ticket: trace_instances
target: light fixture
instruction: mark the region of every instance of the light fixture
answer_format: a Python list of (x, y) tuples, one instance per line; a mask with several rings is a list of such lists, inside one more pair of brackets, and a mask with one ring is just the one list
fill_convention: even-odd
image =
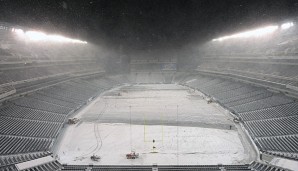
[(34, 31), (26, 31), (25, 34), (28, 39), (34, 41), (38, 41), (45, 40), (47, 39), (47, 35), (45, 33)]
[(246, 38), (259, 37), (272, 33), (278, 29), (278, 26), (274, 26), (276, 25), (272, 26), (269, 26), (249, 31), (238, 33), (232, 35), (220, 37), (220, 38), (214, 39), (211, 41), (221, 41), (229, 39), (242, 38)]
[(17, 34), (18, 36), (30, 41), (36, 41), (53, 42), (70, 43), (78, 43), (87, 44), (87, 42), (85, 41), (80, 41), (82, 40), (68, 38), (60, 35), (48, 35), (45, 33), (37, 31), (27, 31), (25, 32), (21, 29), (17, 29), (13, 28), (11, 31)]
[(293, 22), (287, 22), (289, 23), (285, 23), (281, 25), (281, 29), (282, 29), (284, 30), (289, 28), (295, 25), (294, 24)]

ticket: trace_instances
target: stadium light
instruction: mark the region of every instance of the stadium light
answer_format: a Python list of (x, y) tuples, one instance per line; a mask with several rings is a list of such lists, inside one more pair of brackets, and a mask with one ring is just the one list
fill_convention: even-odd
[(64, 43), (62, 42), (69, 43), (78, 43), (87, 44), (87, 42), (85, 41), (80, 41), (82, 40), (68, 38), (60, 35), (48, 35), (45, 33), (37, 31), (27, 31), (25, 32), (21, 29), (17, 29), (13, 28), (11, 31), (15, 33), (20, 37), (24, 37), (26, 40), (35, 41), (44, 41), (59, 42)]
[(25, 34), (23, 30), (21, 29), (12, 28), (12, 30), (11, 31), (21, 37), (23, 37)]
[(293, 22), (287, 22), (289, 23), (285, 23), (281, 25), (281, 29), (284, 30), (289, 28), (295, 25), (294, 24)]
[(278, 26), (274, 26), (276, 25), (273, 26), (269, 26), (249, 31), (238, 33), (231, 35), (222, 37), (215, 39), (211, 40), (214, 41), (221, 41), (229, 39), (240, 38), (246, 38), (259, 37), (275, 32), (278, 28)]
[(45, 40), (47, 39), (47, 35), (45, 33), (33, 31), (27, 31), (26, 33), (25, 31), (25, 35), (30, 39), (28, 40), (38, 41)]

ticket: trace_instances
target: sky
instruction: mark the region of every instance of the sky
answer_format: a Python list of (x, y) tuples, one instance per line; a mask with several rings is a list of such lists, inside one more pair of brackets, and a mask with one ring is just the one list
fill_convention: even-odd
[(248, 29), (283, 21), (288, 19), (292, 19), (298, 16), (298, 0), (200, 0), (48, 0), (0, 0), (0, 21), (8, 22), (52, 33), (57, 33), (71, 37), (78, 38), (100, 45), (122, 51), (146, 51), (179, 49), (191, 45), (203, 43), (217, 37)]

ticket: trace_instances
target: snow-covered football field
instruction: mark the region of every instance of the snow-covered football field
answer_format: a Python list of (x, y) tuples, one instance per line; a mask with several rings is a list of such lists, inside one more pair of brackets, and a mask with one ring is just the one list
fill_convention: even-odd
[[(215, 103), (208, 104), (200, 92), (194, 91), (182, 86), (173, 84), (146, 84), (142, 85), (124, 86), (107, 92), (96, 99), (85, 108), (74, 116), (80, 119), (79, 123), (75, 125), (70, 125), (65, 128), (62, 138), (59, 139), (55, 150), (61, 163), (72, 164), (77, 164), (124, 165), (131, 164), (136, 165), (169, 164), (173, 165), (212, 164), (239, 164), (251, 162), (253, 148), (252, 149), (241, 130), (233, 123), (232, 118), (228, 113)], [(128, 160), (125, 155), (132, 150), (139, 154), (139, 158), (134, 160)], [(94, 154), (100, 156), (101, 160), (97, 162), (91, 160), (90, 156)]]

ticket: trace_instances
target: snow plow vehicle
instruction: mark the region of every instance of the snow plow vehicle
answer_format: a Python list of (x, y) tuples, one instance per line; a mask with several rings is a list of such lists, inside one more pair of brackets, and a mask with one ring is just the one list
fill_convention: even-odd
[(75, 124), (79, 122), (79, 119), (77, 118), (69, 118), (68, 120), (68, 124)]
[(90, 157), (92, 161), (98, 161), (102, 158), (101, 157), (97, 155), (93, 155)]
[(134, 152), (135, 151), (130, 152), (132, 153), (126, 154), (126, 158), (129, 159), (134, 159), (139, 158), (139, 154)]

